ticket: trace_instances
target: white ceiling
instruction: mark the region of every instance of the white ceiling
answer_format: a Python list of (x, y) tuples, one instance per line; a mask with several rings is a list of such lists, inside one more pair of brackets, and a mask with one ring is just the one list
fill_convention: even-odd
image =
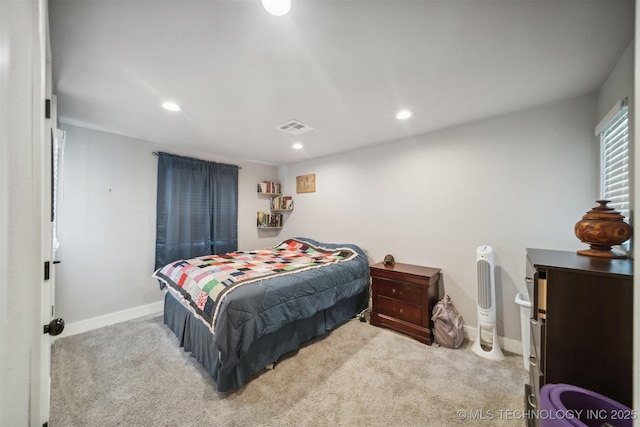
[[(285, 17), (270, 16), (256, 0), (49, 0), (54, 90), (58, 96), (59, 121), (174, 146), (201, 149), (230, 157), (273, 164), (286, 164), (424, 133), (562, 99), (595, 93), (633, 38), (634, 1), (630, 0), (467, 0), (294, 0), (294, 11)], [(274, 129), (293, 118), (315, 129), (296, 137)], [(169, 113), (159, 106), (166, 99), (177, 101), (185, 109), (180, 113)], [(397, 121), (394, 114), (401, 108), (413, 109), (415, 116), (407, 121)], [(297, 151), (290, 147), (297, 140), (305, 147)]]

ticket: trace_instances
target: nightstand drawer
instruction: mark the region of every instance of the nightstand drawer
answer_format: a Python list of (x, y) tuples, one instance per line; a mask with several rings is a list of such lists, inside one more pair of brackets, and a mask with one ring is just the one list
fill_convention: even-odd
[(422, 307), (410, 304), (391, 298), (379, 295), (377, 299), (377, 312), (381, 314), (387, 315), (400, 320), (415, 324), (420, 324), (422, 313)]
[(420, 304), (421, 298), (421, 288), (417, 286), (404, 283), (392, 280), (379, 279), (374, 277), (373, 279), (373, 284), (376, 288), (376, 294), (415, 304)]

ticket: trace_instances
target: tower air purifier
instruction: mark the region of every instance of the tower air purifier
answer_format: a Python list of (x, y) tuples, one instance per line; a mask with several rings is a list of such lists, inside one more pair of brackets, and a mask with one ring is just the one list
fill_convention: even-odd
[[(477, 272), (477, 293), (478, 331), (477, 338), (472, 347), (473, 352), (484, 358), (497, 361), (502, 360), (504, 356), (499, 345), (496, 327), (496, 313), (495, 290), (494, 265), (494, 259), (492, 247), (487, 245), (483, 245), (477, 248), (477, 256), (476, 260)], [(484, 347), (492, 346), (486, 351), (482, 344), (483, 330), (491, 330), (492, 340)]]

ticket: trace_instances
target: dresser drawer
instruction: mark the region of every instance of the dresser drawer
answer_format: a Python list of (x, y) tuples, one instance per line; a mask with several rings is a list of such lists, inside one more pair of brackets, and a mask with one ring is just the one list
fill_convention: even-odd
[(533, 393), (532, 388), (529, 384), (525, 384), (524, 402), (524, 406), (526, 413), (526, 415), (530, 414), (534, 414), (534, 416), (526, 416), (527, 423), (526, 424), (527, 427), (537, 427), (537, 420), (535, 416), (537, 407), (537, 403), (535, 401), (535, 396)]
[(373, 277), (373, 284), (376, 288), (376, 294), (388, 297), (402, 301), (419, 305), (421, 302), (421, 287), (392, 280), (381, 279)]
[(421, 323), (422, 311), (421, 307), (383, 296), (378, 296), (377, 303), (377, 312), (384, 315), (390, 316), (394, 318), (418, 325)]
[(545, 322), (541, 319), (537, 320), (532, 318), (530, 320), (530, 355), (533, 359), (533, 361), (538, 367), (538, 369), (543, 376), (544, 374), (544, 363), (545, 361), (543, 348), (544, 342), (544, 330)]
[(540, 389), (543, 384), (544, 386), (544, 375), (540, 371), (536, 360), (534, 355), (530, 355), (529, 362), (529, 382), (531, 387), (531, 391), (529, 401), (530, 404), (534, 409), (538, 409), (540, 393)]

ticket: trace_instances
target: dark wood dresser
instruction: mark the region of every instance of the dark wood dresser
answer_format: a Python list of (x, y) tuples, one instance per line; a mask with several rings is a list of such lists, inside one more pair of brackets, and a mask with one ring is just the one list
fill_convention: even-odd
[(372, 279), (372, 311), (370, 321), (371, 325), (387, 327), (404, 333), (426, 344), (431, 344), (433, 340), (432, 331), (433, 324), (431, 317), (433, 308), (439, 299), (439, 282), (441, 278), (440, 269), (414, 265), (398, 263), (387, 265), (381, 262), (370, 266), (370, 272)]
[(527, 249), (526, 282), (532, 306), (529, 384), (525, 386), (526, 402), (529, 409), (533, 409), (538, 405), (540, 387), (547, 383), (566, 383), (594, 391), (631, 407), (632, 402), (633, 280), (633, 261), (628, 259), (607, 259), (579, 255), (574, 252), (533, 249)]

